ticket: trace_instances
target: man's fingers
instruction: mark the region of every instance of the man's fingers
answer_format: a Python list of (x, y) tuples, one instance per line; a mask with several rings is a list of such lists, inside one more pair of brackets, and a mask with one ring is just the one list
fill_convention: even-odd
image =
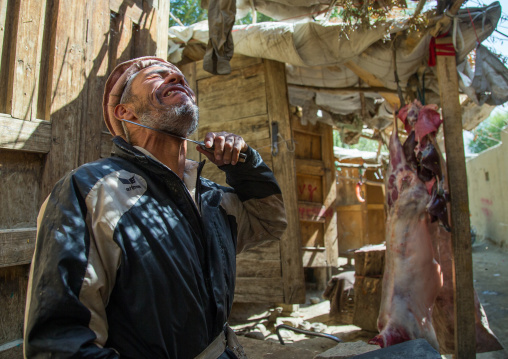
[(213, 143), (214, 149), (214, 163), (219, 166), (225, 164), (236, 164), (238, 161), (240, 152), (246, 149), (247, 145), (241, 136), (226, 132), (211, 132), (206, 134), (204, 141), (206, 147), (211, 148)]

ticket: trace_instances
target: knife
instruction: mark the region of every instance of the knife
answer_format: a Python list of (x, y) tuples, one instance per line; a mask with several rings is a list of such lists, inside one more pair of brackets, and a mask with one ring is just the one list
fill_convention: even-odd
[[(211, 153), (214, 153), (214, 146), (210, 147), (211, 148), (206, 147), (204, 142), (202, 141), (198, 141), (194, 140), (167, 132), (153, 128), (149, 126), (128, 120), (122, 119), (119, 120), (126, 122), (145, 128), (161, 133), (174, 137), (179, 139), (188, 141), (194, 143), (198, 145), (204, 150)], [(242, 163), (246, 161), (247, 157), (247, 154), (240, 152), (238, 161)]]

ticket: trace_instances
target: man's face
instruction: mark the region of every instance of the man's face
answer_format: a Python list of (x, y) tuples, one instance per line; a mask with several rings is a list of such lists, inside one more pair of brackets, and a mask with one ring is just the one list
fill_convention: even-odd
[(132, 85), (132, 92), (135, 99), (136, 97), (135, 106), (138, 117), (140, 123), (151, 127), (185, 137), (194, 132), (198, 124), (198, 108), (195, 101), (195, 94), (189, 86), (181, 72), (175, 68), (167, 67), (163, 65), (153, 65), (140, 71), (133, 80)]

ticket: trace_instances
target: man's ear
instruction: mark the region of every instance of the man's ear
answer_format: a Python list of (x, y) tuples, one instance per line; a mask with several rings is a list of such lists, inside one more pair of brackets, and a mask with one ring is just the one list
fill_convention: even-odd
[(119, 104), (115, 106), (114, 113), (116, 118), (120, 120), (121, 119), (129, 120), (132, 121), (137, 119), (137, 115), (134, 111), (133, 106), (129, 104)]

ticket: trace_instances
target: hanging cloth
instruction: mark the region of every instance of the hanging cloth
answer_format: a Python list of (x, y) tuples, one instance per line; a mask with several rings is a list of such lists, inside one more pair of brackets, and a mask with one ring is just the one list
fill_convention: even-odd
[(202, 8), (208, 8), (208, 17), (209, 39), (203, 61), (203, 69), (209, 73), (222, 75), (231, 73), (230, 61), (234, 52), (234, 45), (232, 35), (232, 29), (235, 21), (236, 7), (236, 0), (202, 0), (201, 5)]

